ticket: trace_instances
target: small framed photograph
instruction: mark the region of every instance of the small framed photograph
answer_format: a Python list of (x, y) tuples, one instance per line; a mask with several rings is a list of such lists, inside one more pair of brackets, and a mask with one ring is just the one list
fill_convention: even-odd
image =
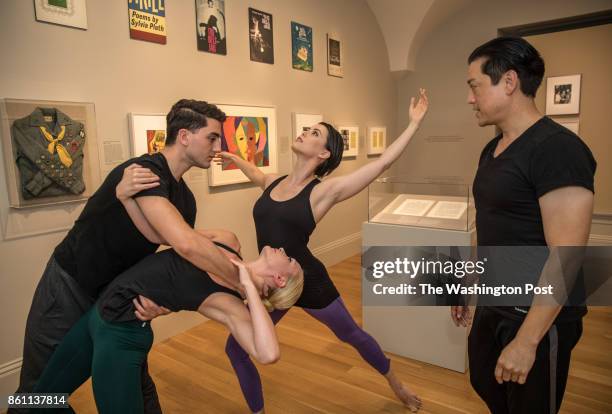
[(547, 78), (546, 109), (546, 115), (556, 115), (577, 114), (579, 113), (581, 74), (553, 77)]
[(386, 127), (368, 127), (367, 152), (368, 155), (377, 155), (382, 153), (386, 148)]
[(331, 34), (327, 34), (327, 44), (328, 66), (328, 75), (338, 77), (343, 77), (343, 69), (344, 59), (341, 41), (338, 36)]
[(49, 23), (86, 30), (88, 27), (87, 23), (86, 4), (86, 0), (34, 0), (35, 8), (35, 16), (37, 21)]
[(343, 138), (344, 146), (343, 154), (343, 158), (348, 157), (356, 157), (359, 152), (359, 126), (339, 126), (338, 130), (341, 134)]
[(293, 140), (294, 140), (305, 131), (309, 130), (312, 126), (323, 121), (323, 115), (319, 114), (309, 114), (293, 113), (293, 128), (294, 126)]
[(146, 114), (130, 113), (128, 117), (129, 119), (130, 141), (131, 153), (134, 158), (147, 153), (152, 154), (160, 151), (165, 147), (166, 133), (166, 114)]

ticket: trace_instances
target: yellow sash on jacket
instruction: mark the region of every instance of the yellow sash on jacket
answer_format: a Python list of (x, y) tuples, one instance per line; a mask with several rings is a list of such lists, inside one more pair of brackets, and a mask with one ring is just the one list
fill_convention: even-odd
[(40, 126), (42, 133), (49, 143), (47, 148), (50, 154), (53, 154), (57, 150), (60, 160), (64, 166), (68, 168), (72, 165), (73, 161), (68, 151), (63, 145), (58, 142), (64, 138), (66, 127), (62, 125), (59, 133), (56, 138), (53, 138), (52, 134), (46, 130), (45, 126)]

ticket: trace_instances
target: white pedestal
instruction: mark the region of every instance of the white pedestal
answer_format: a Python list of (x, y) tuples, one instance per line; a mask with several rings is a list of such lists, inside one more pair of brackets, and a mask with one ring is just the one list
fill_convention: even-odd
[[(450, 308), (445, 306), (363, 306), (363, 328), (376, 338), (383, 350), (406, 357), (464, 373), (467, 369), (467, 329), (455, 326), (450, 317)], [(362, 246), (475, 246), (475, 231), (446, 230), (364, 222), (362, 229)]]

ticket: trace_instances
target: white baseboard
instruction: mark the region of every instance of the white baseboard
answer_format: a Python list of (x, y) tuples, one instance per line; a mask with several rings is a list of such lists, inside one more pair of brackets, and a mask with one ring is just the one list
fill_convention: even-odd
[(19, 358), (0, 365), (0, 396), (3, 398), (0, 402), (0, 413), (4, 413), (6, 408), (7, 401), (4, 400), (5, 396), (14, 393), (18, 387), (20, 370), (22, 365), (22, 358)]
[(328, 243), (319, 247), (312, 249), (312, 253), (327, 266), (331, 266), (340, 262), (345, 259), (361, 252), (361, 231), (359, 231)]
[(589, 237), (588, 245), (591, 246), (612, 246), (612, 236), (608, 235), (592, 234)]

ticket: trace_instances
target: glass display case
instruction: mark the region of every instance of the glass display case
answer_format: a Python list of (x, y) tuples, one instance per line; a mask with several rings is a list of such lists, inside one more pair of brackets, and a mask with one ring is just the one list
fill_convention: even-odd
[(410, 226), (448, 230), (471, 231), (475, 224), (475, 209), (470, 186), (463, 184), (429, 183), (411, 181), (404, 177), (387, 177), (377, 179), (368, 188), (369, 202), (369, 209), (368, 222), (375, 223)]

